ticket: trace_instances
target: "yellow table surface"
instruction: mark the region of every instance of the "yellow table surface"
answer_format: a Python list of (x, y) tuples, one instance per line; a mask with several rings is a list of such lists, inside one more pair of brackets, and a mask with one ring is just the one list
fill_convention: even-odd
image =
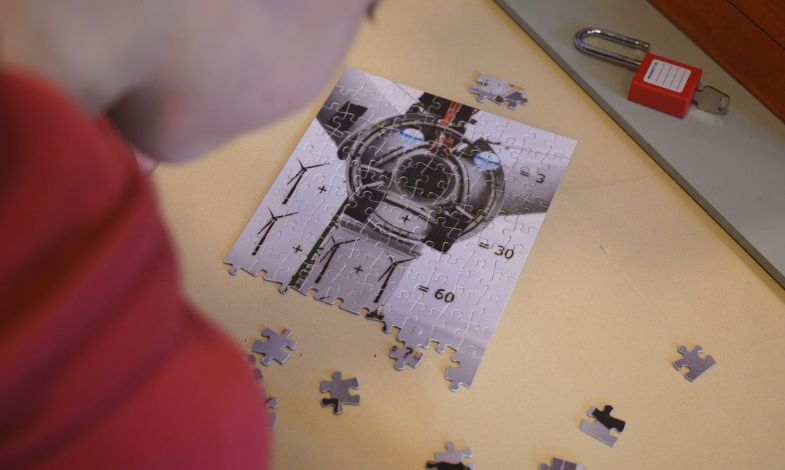
[[(263, 368), (267, 393), (279, 398), (278, 425), (273, 435), (275, 469), (420, 469), (448, 439), (473, 450), (476, 469), (532, 469), (556, 456), (586, 465), (591, 470), (785, 468), (785, 292), (742, 249), (509, 18), (490, 0), (388, 0), (379, 8), (376, 23), (363, 26), (345, 64), (576, 139), (579, 145), (471, 389), (451, 393), (443, 376), (450, 357), (428, 349), (420, 368), (396, 372), (386, 356), (395, 339), (380, 332), (380, 325), (293, 292), (282, 296), (275, 285), (243, 273), (233, 278), (221, 262), (326, 97), (329, 86), (305, 108), (269, 128), (244, 136), (197, 162), (183, 166), (159, 167), (154, 173), (163, 212), (179, 251), (186, 291), (194, 303), (238, 341), (257, 335), (263, 326), (291, 329), (299, 345), (286, 364)], [(476, 104), (468, 89), (479, 72), (489, 73), (526, 86), (530, 103), (516, 112), (490, 103)], [(361, 405), (336, 416), (320, 405), (319, 383), (336, 370), (359, 378)], [(608, 403), (628, 425), (614, 449), (578, 430), (588, 408)], [(672, 368), (679, 344), (697, 344), (718, 361), (716, 366), (692, 384)]]

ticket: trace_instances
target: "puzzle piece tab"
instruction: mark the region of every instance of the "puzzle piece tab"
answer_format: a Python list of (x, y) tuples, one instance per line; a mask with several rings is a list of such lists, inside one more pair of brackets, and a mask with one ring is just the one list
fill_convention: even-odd
[(285, 328), (282, 333), (278, 334), (269, 328), (265, 328), (262, 333), (262, 336), (267, 338), (267, 341), (257, 340), (253, 343), (252, 352), (263, 355), (260, 363), (265, 366), (269, 366), (273, 360), (280, 364), (284, 364), (288, 360), (289, 354), (285, 349), (295, 350), (297, 343), (291, 339), (291, 331)]
[(332, 381), (322, 381), (320, 384), (320, 393), (330, 393), (331, 398), (322, 398), (321, 403), (322, 407), (333, 406), (333, 415), (340, 415), (343, 411), (343, 405), (360, 405), (360, 395), (351, 395), (350, 390), (359, 388), (359, 384), (357, 378), (343, 379), (341, 372), (336, 372), (332, 374)]
[(683, 358), (678, 360), (673, 363), (674, 369), (679, 370), (684, 367), (689, 368), (689, 372), (684, 375), (685, 379), (691, 382), (695, 380), (710, 368), (716, 364), (715, 360), (711, 355), (707, 355), (705, 358), (701, 358), (699, 354), (703, 353), (703, 348), (697, 344), (690, 352), (686, 346), (680, 345), (678, 350), (683, 356)]

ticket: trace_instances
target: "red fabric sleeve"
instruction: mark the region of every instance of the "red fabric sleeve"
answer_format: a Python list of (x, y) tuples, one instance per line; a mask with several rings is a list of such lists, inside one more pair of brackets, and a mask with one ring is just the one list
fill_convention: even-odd
[(181, 295), (173, 254), (156, 208), (150, 183), (138, 170), (132, 154), (105, 125), (95, 123), (60, 92), (45, 83), (14, 72), (0, 71), (0, 467), (50, 468), (268, 468), (269, 443), (263, 399), (243, 357), (233, 344), (195, 313)]

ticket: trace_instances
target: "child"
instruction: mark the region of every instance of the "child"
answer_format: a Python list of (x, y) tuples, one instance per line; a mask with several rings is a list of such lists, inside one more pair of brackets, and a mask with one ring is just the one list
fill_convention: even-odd
[(139, 170), (126, 141), (158, 161), (180, 161), (195, 157), (243, 131), (270, 123), (313, 97), (333, 72), (365, 11), (374, 5), (365, 0), (0, 0), (0, 468), (267, 468), (270, 450), (263, 400), (246, 363), (235, 345), (199, 316), (182, 296), (172, 250), (157, 211), (149, 182)]

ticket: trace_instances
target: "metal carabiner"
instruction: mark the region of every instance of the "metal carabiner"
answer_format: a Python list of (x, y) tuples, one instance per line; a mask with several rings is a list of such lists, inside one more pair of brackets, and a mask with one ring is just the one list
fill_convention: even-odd
[(576, 34), (574, 40), (574, 44), (577, 49), (586, 54), (591, 55), (623, 67), (633, 70), (637, 70), (641, 65), (641, 60), (635, 59), (588, 44), (585, 40), (588, 37), (599, 37), (609, 41), (643, 51), (648, 53), (650, 49), (650, 44), (646, 42), (617, 33), (596, 27), (589, 27), (579, 30)]

